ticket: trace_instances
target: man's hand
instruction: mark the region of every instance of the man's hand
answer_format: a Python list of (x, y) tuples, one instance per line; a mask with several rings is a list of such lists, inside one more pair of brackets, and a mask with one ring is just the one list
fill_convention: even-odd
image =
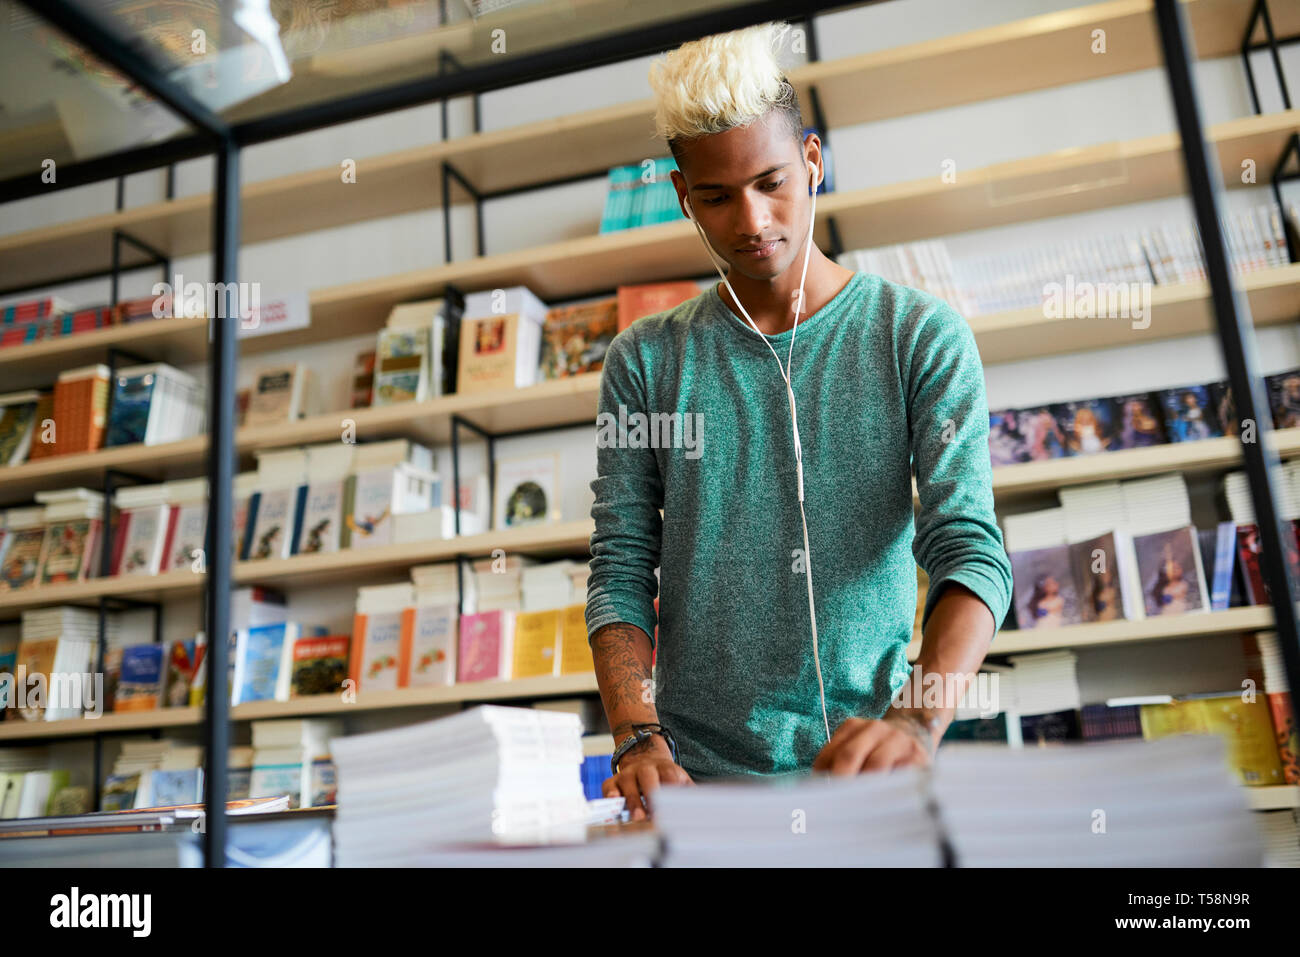
[(851, 775), (863, 772), (888, 770), (912, 765), (925, 765), (931, 762), (937, 749), (937, 741), (932, 742), (924, 727), (915, 719), (896, 709), (881, 719), (848, 718), (837, 728), (829, 742), (821, 749), (812, 766), (813, 771), (827, 771), (835, 775)]
[(652, 809), (649, 795), (661, 785), (695, 785), (682, 767), (672, 760), (671, 751), (662, 736), (656, 734), (627, 753), (620, 761), (618, 774), (605, 780), (602, 787), (604, 798), (624, 796), (631, 821), (644, 820)]

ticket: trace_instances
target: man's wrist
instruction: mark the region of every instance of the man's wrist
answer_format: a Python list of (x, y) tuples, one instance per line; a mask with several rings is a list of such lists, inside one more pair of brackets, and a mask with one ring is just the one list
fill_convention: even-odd
[(906, 708), (892, 708), (886, 719), (892, 718), (903, 721), (907, 727), (915, 729), (919, 740), (925, 742), (930, 753), (934, 754), (937, 750), (939, 743), (952, 719), (951, 713), (946, 709)]

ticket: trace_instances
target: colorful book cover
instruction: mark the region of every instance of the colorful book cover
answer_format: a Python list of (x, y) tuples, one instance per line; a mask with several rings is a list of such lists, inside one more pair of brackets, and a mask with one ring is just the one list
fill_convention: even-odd
[(455, 605), (441, 606), (423, 606), (405, 609), (403, 613), (403, 648), (409, 659), (399, 663), (407, 686), (444, 686), (454, 684), (456, 679), (457, 632), (459, 619)]
[(105, 812), (128, 810), (134, 808), (136, 795), (139, 789), (140, 779), (140, 772), (121, 775), (111, 775), (107, 778), (101, 797), (101, 810)]
[(1019, 429), (1024, 441), (1024, 461), (1042, 461), (1071, 456), (1066, 434), (1061, 428), (1058, 415), (1059, 407), (1053, 406), (1047, 406), (1019, 410)]
[(540, 378), (546, 380), (562, 378), (598, 371), (602, 368), (605, 354), (618, 330), (618, 299), (611, 298), (596, 302), (577, 305), (555, 307), (548, 310), (543, 328)]
[(1115, 446), (1116, 410), (1111, 400), (1102, 398), (1071, 402), (1052, 407), (1057, 419), (1060, 430), (1065, 435), (1067, 448), (1070, 455), (1086, 455), (1109, 450)]
[(337, 770), (333, 761), (328, 758), (319, 758), (312, 761), (311, 770), (311, 790), (312, 794), (310, 806), (316, 807), (337, 804)]
[(183, 707), (188, 705), (193, 677), (196, 665), (195, 639), (172, 641), (168, 662), (165, 698), (166, 707)]
[(45, 536), (45, 529), (41, 527), (20, 529), (10, 529), (7, 534), (8, 544), (3, 560), (3, 569), (0, 573), (0, 594), (29, 588), (36, 585)]
[(1082, 621), (1091, 622), (1116, 620), (1125, 618), (1119, 558), (1114, 533), (1108, 533), (1090, 540), (1068, 546), (1079, 594)]
[(1077, 623), (1083, 620), (1076, 586), (1069, 548), (1063, 545), (1044, 549), (1011, 553), (1009, 557), (1012, 565), (1017, 619), (1021, 628), (1045, 628)]
[[(43, 639), (25, 639), (20, 641), (16, 655), (17, 666), (24, 669), (29, 681), (33, 675), (45, 675), (48, 689), (49, 677), (55, 667), (59, 643), (58, 637)], [(29, 703), (17, 711), (25, 719), (31, 721), (45, 720), (45, 707), (44, 703)]]
[(359, 691), (391, 690), (401, 687), (399, 662), (402, 656), (402, 611), (355, 615), (354, 620), (353, 645), (350, 675)]
[(376, 350), (366, 350), (357, 354), (354, 364), (351, 403), (351, 408), (365, 408), (371, 406), (376, 360)]
[(497, 610), (461, 616), (458, 646), (458, 666), (457, 681), (461, 682), (509, 679), (512, 656), (511, 629), (513, 612)]
[(122, 650), (121, 667), (113, 710), (119, 712), (156, 709), (160, 705), (163, 677), (163, 645), (154, 643), (127, 647)]
[(255, 764), (251, 772), (249, 793), (251, 798), (288, 796), (290, 809), (300, 807), (303, 769), (301, 763), (285, 763), (281, 764)]
[(126, 512), (120, 521), (111, 572), (116, 575), (156, 575), (160, 567), (167, 528), (171, 515), (171, 509), (166, 504), (133, 509)]
[(1158, 397), (1149, 392), (1114, 397), (1111, 401), (1116, 409), (1118, 426), (1114, 441), (1110, 448), (1117, 449), (1141, 448), (1166, 443), (1167, 437)]
[(1031, 460), (1026, 437), (1020, 426), (1020, 412), (1014, 409), (995, 410), (989, 412), (989, 450), (991, 464), (994, 468), (1019, 464)]
[(294, 642), (292, 652), (292, 670), (290, 696), (295, 697), (336, 693), (342, 689), (344, 680), (348, 677), (348, 666), (351, 637), (346, 635), (300, 638)]
[(1218, 437), (1224, 434), (1215, 414), (1208, 387), (1197, 385), (1159, 391), (1168, 441), (1176, 443)]
[(1208, 386), (1211, 404), (1214, 415), (1223, 431), (1224, 435), (1236, 437), (1239, 433), (1239, 429), (1235, 404), (1230, 382), (1225, 380), (1212, 383)]
[(37, 400), (13, 403), (0, 406), (0, 467), (20, 464), (27, 458), (36, 426)]
[(688, 281), (667, 282), (618, 286), (616, 294), (618, 310), (618, 331), (625, 329), (637, 319), (667, 311), (699, 295), (701, 291), (696, 283)]
[(585, 617), (585, 604), (576, 604), (563, 609), (561, 623), (561, 648), (560, 675), (594, 673), (594, 660), (589, 641)]
[(1208, 603), (1195, 528), (1187, 527), (1166, 532), (1134, 537), (1133, 541), (1141, 580), (1146, 613), (1149, 617), (1208, 610)]
[(302, 554), (337, 552), (340, 548), (340, 532), (343, 521), (344, 480), (340, 479), (307, 485), (295, 553)]
[(1215, 531), (1215, 543), (1211, 593), (1211, 609), (1216, 611), (1229, 609), (1237, 556), (1237, 528), (1232, 521), (1220, 522)]
[(375, 407), (427, 399), (429, 370), (429, 340), (430, 328), (380, 330), (377, 344), (372, 396), (372, 402)]
[(146, 439), (157, 378), (152, 372), (127, 375), (118, 375), (114, 383), (111, 410), (105, 445), (109, 447), (141, 443)]
[(235, 704), (253, 701), (284, 700), (288, 699), (289, 677), (287, 669), (297, 628), (291, 622), (249, 628), (241, 632), (238, 641), (238, 658), (234, 678), (236, 693)]
[(1300, 733), (1295, 722), (1291, 705), (1291, 696), (1289, 692), (1269, 692), (1265, 695), (1272, 718), (1280, 764), (1282, 769), (1284, 782), (1289, 785), (1300, 785)]
[(559, 503), (556, 497), (558, 485), (558, 458), (554, 453), (497, 461), (496, 466), (494, 528), (499, 530), (556, 520), (559, 514)]
[(89, 569), (90, 559), (97, 537), (96, 533), (100, 523), (98, 519), (83, 518), (56, 522), (47, 527), (41, 562), (40, 580), (42, 584), (49, 584), (84, 581)]
[(1140, 707), (1143, 737), (1148, 741), (1179, 734), (1218, 734), (1225, 739), (1229, 767), (1242, 784), (1250, 786), (1283, 784), (1284, 779), (1269, 706), (1264, 700), (1243, 701), (1240, 694), (1179, 699), (1165, 704), (1145, 704)]
[[(1271, 602), (1270, 593), (1265, 580), (1261, 564), (1262, 543), (1260, 539), (1258, 526), (1254, 524), (1244, 524), (1237, 527), (1237, 552), (1241, 568), (1243, 589), (1247, 603), (1254, 605), (1265, 605)], [(1292, 534), (1282, 536), (1282, 544), (1287, 562), (1295, 601), (1300, 599), (1300, 527), (1294, 520), (1286, 524)]]
[(516, 679), (558, 674), (559, 658), (558, 653), (560, 613), (557, 609), (548, 611), (520, 612), (515, 615), (515, 635), (512, 659), (512, 677)]
[(1290, 370), (1265, 377), (1274, 426), (1279, 429), (1300, 426), (1300, 370)]

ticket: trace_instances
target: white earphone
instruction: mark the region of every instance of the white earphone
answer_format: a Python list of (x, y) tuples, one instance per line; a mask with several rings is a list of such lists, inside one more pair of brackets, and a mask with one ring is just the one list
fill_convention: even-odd
[(778, 355), (744, 308), (728, 281), (715, 253), (694, 216), (688, 198), (683, 198), (687, 218), (694, 223), (716, 269), (748, 323), (772, 353), (786, 385), (791, 414), (793, 445), (796, 462), (798, 495), (803, 531), (804, 551), (815, 668), (817, 673), (822, 711), (827, 740), (831, 737), (827, 712), (823, 679), (820, 664), (812, 580), (812, 565), (804, 504), (804, 485), (802, 467), (802, 450), (798, 431), (795, 401), (790, 375), (795, 335), (804, 303), (804, 286), (813, 240), (818, 170), (813, 167), (810, 176), (812, 201), (802, 274), (797, 299), (787, 362), (783, 367)]

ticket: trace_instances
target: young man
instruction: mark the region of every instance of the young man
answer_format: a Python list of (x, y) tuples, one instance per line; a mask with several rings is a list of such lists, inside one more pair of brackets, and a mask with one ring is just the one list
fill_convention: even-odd
[[(656, 787), (722, 776), (815, 769), (847, 774), (930, 761), (967, 676), (976, 671), (1010, 602), (1010, 567), (994, 517), (983, 372), (969, 326), (950, 306), (933, 296), (837, 265), (812, 244), (815, 187), (823, 178), (821, 143), (814, 133), (805, 138), (798, 103), (775, 58), (789, 27), (769, 24), (686, 44), (651, 69), (659, 126), (680, 168), (671, 175), (685, 214), (728, 267), (724, 282), (670, 311), (639, 320), (611, 343), (602, 378), (591, 563), (586, 618), (602, 699), (620, 752), (605, 796), (623, 795), (637, 820)], [(924, 678), (943, 676), (942, 694), (904, 699), (916, 600), (916, 563), (931, 576), (918, 666)], [(674, 415), (697, 426), (692, 449), (667, 440)], [(651, 670), (656, 592), (659, 596), (657, 657)], [(912, 467), (922, 507), (913, 519)], [(638, 430), (638, 414), (655, 425)]]

